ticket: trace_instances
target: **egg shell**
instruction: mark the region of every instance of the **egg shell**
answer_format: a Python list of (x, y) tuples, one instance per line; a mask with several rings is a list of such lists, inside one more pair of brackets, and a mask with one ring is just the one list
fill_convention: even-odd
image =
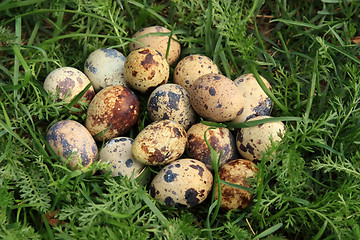
[[(94, 138), (99, 141), (112, 139), (128, 132), (137, 121), (139, 113), (139, 102), (136, 95), (128, 88), (123, 86), (111, 86), (105, 88), (98, 92), (91, 102), (88, 109), (85, 124), (86, 127), (93, 136), (100, 134)], [(98, 134), (104, 131), (104, 133)]]
[(92, 83), (95, 90), (99, 91), (104, 88), (110, 86), (127, 86), (123, 71), (126, 58), (123, 54), (115, 49), (102, 48), (94, 51), (89, 55), (85, 62), (84, 67), (84, 72)]
[[(144, 47), (150, 47), (156, 50), (161, 53), (161, 55), (165, 58), (168, 46), (169, 39), (171, 31), (165, 27), (159, 26), (151, 26), (149, 27), (143, 28), (134, 34), (133, 39), (136, 40), (129, 44), (129, 50), (132, 51)], [(177, 42), (177, 38), (175, 34), (172, 34), (170, 44), (168, 56), (167, 61), (170, 65), (174, 64), (178, 59), (181, 51), (181, 45)], [(156, 34), (158, 33), (169, 33), (169, 35), (165, 36), (162, 34)]]
[(165, 84), (156, 88), (151, 94), (148, 100), (147, 107), (149, 116), (152, 121), (157, 121), (167, 119), (171, 120), (180, 124), (187, 130), (195, 121), (197, 116), (190, 103), (190, 97), (188, 91), (184, 88), (179, 85), (175, 84)]
[(185, 88), (189, 92), (193, 84), (198, 78), (204, 75), (211, 73), (221, 74), (221, 72), (217, 65), (209, 58), (203, 55), (196, 54), (187, 56), (179, 61), (175, 68), (173, 78), (174, 83), (178, 84)]
[(196, 159), (204, 163), (208, 169), (213, 170), (213, 167), (211, 161), (211, 150), (207, 145), (204, 138), (204, 133), (206, 132), (206, 138), (208, 142), (219, 155), (222, 150), (222, 155), (220, 161), (220, 166), (224, 164), (228, 161), (237, 158), (237, 151), (235, 139), (230, 131), (226, 128), (221, 127), (214, 129), (206, 130), (211, 127), (201, 123), (198, 123), (191, 126), (187, 132), (188, 138), (186, 149), (187, 154), (191, 158)]
[[(237, 148), (241, 156), (249, 160), (260, 160), (262, 157), (262, 153), (266, 152), (269, 146), (271, 146), (271, 138), (273, 142), (280, 141), (285, 131), (285, 125), (280, 121), (278, 122), (270, 122), (258, 125), (253, 127), (243, 128), (239, 131), (236, 137), (236, 142)], [(269, 116), (260, 116), (249, 119), (248, 121), (260, 120), (267, 118), (272, 118)]]
[[(250, 178), (254, 178), (257, 174), (258, 170), (256, 166), (253, 162), (243, 159), (236, 159), (229, 162), (222, 166), (219, 170), (219, 178), (227, 182), (239, 185), (246, 187), (251, 187)], [(220, 207), (225, 210), (229, 210), (247, 207), (251, 201), (252, 197), (251, 193), (245, 190), (237, 188), (221, 183), (221, 194)], [(215, 200), (219, 199), (218, 198), (218, 188), (216, 184), (214, 191), (215, 191)]]
[(236, 84), (230, 79), (220, 74), (211, 73), (202, 76), (197, 79), (194, 83), (190, 91), (190, 101), (192, 106), (197, 113), (201, 116), (212, 121), (219, 122), (231, 121), (232, 120), (242, 113), (244, 106), (244, 101)]
[[(234, 80), (238, 87), (244, 99), (246, 99), (246, 103), (244, 104), (244, 108), (243, 113), (235, 118), (232, 122), (235, 123), (239, 123), (244, 122), (249, 119), (258, 116), (268, 116), (271, 114), (273, 103), (271, 100), (262, 89), (256, 80), (253, 74), (245, 74), (240, 76)], [(264, 77), (260, 76), (262, 80), (268, 89), (271, 90), (271, 86), (267, 80)]]
[(213, 181), (213, 177), (211, 173), (202, 162), (192, 159), (179, 159), (163, 167), (154, 178), (150, 186), (150, 195), (154, 198), (164, 202), (167, 206), (174, 207), (181, 209), (184, 209), (196, 206), (205, 200), (211, 190)]
[(142, 93), (150, 92), (155, 89), (159, 85), (167, 83), (169, 76), (169, 66), (165, 59), (159, 52), (152, 48), (141, 48), (131, 52), (128, 56), (125, 62), (124, 67), (124, 76), (130, 87)]
[(131, 151), (133, 156), (135, 160), (147, 165), (163, 165), (175, 160), (179, 158), (184, 153), (186, 145), (187, 139), (186, 131), (181, 125), (170, 120), (161, 120), (153, 123), (147, 126), (138, 134), (134, 140)]
[[(88, 78), (84, 73), (77, 69), (72, 67), (61, 67), (56, 69), (49, 73), (44, 82), (43, 86), (46, 91), (54, 95), (58, 94), (56, 101), (61, 102), (59, 101), (64, 101), (69, 102), (77, 95), (86, 88), (87, 85), (90, 84), (90, 80)], [(86, 92), (80, 100), (85, 103), (89, 103), (92, 98), (94, 97), (95, 93), (94, 88), (91, 86)]]
[(75, 121), (71, 120), (63, 120), (54, 124), (48, 131), (46, 136), (46, 140), (49, 144), (55, 153), (59, 156), (62, 161), (67, 162), (72, 170), (78, 166), (80, 168), (81, 166), (86, 167), (92, 164), (96, 159), (98, 153), (98, 149), (96, 144), (93, 138), (87, 129), (81, 124)]
[(145, 166), (133, 159), (131, 152), (131, 147), (134, 140), (128, 137), (118, 137), (110, 140), (104, 145), (100, 152), (99, 157), (99, 161), (107, 163), (111, 165), (111, 169), (102, 169), (103, 173), (111, 172), (111, 176), (115, 177), (116, 176), (126, 176), (130, 178), (134, 173), (134, 178), (137, 178), (141, 173)]

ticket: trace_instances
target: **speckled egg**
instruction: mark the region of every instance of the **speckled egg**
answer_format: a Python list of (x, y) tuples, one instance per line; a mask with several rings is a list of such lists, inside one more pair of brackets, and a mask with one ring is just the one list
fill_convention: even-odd
[(160, 120), (151, 124), (147, 126), (138, 134), (134, 140), (131, 151), (135, 160), (147, 165), (163, 165), (173, 161), (177, 159), (182, 155), (185, 150), (187, 138), (186, 131), (181, 125), (170, 120)]
[[(43, 87), (47, 92), (52, 94), (57, 97), (57, 101), (64, 101), (69, 102), (78, 94), (85, 89), (90, 82), (88, 78), (84, 73), (77, 69), (72, 67), (63, 67), (53, 70), (46, 78)], [(85, 103), (89, 103), (92, 98), (94, 97), (95, 93), (94, 88), (91, 86), (83, 96), (81, 101)]]
[(126, 58), (122, 53), (114, 49), (101, 48), (94, 51), (89, 55), (85, 62), (84, 69), (85, 73), (93, 84), (94, 89), (97, 91), (109, 86), (116, 86), (120, 85), (125, 87), (127, 83), (126, 83), (123, 71), (124, 67), (124, 63)]
[[(280, 121), (278, 122), (270, 122), (258, 125), (253, 127), (243, 128), (239, 131), (236, 137), (236, 142), (237, 148), (241, 156), (249, 160), (260, 160), (262, 157), (262, 153), (267, 151), (268, 147), (271, 146), (271, 138), (273, 142), (280, 141), (285, 131), (285, 125)], [(266, 118), (272, 118), (269, 116), (260, 116), (249, 119), (248, 121), (260, 120)]]
[(139, 113), (139, 102), (136, 95), (128, 88), (123, 86), (111, 86), (105, 88), (98, 92), (91, 102), (88, 109), (86, 119), (85, 126), (97, 141), (108, 140), (119, 136), (129, 131), (132, 126), (136, 123)]
[(230, 121), (234, 119), (242, 113), (244, 106), (245, 101), (242, 96), (236, 84), (230, 79), (220, 74), (211, 73), (202, 76), (197, 79), (194, 83), (190, 91), (190, 101), (192, 106), (197, 113), (201, 116), (207, 119), (217, 122), (221, 122)]
[[(273, 105), (273, 103), (271, 100), (262, 89), (256, 80), (253, 74), (245, 74), (240, 76), (234, 80), (238, 87), (244, 99), (246, 99), (246, 104), (244, 104), (244, 108), (243, 113), (235, 118), (232, 122), (236, 123), (240, 123), (257, 116), (270, 116)], [(271, 86), (267, 80), (261, 76), (260, 76), (267, 88), (271, 90)]]
[(75, 121), (71, 120), (63, 120), (54, 124), (48, 131), (46, 136), (46, 140), (55, 153), (59, 156), (61, 160), (65, 162), (69, 165), (71, 169), (80, 168), (81, 166), (86, 167), (92, 164), (96, 159), (98, 153), (98, 149), (96, 144), (93, 138), (87, 129), (81, 124)]
[(125, 62), (124, 67), (124, 76), (130, 87), (138, 91), (143, 93), (150, 92), (155, 89), (159, 85), (167, 83), (169, 76), (169, 65), (166, 61), (164, 57), (157, 51), (152, 48), (141, 48), (131, 52), (128, 56)]
[(167, 165), (159, 171), (159, 172), (154, 178), (150, 186), (150, 192), (151, 196), (164, 202), (168, 206), (180, 209), (184, 209), (196, 206), (205, 200), (211, 190), (213, 181), (213, 177), (211, 173), (202, 162), (192, 159), (179, 159)]
[[(239, 185), (250, 188), (251, 186), (251, 178), (255, 178), (258, 171), (256, 165), (252, 162), (248, 160), (242, 159), (237, 159), (229, 162), (222, 166), (219, 171), (219, 177), (220, 179), (230, 183)], [(230, 186), (225, 184), (221, 183), (221, 198), (220, 207), (225, 210), (229, 210), (247, 207), (251, 201), (253, 195), (248, 191)], [(219, 199), (218, 198), (218, 187), (216, 186), (214, 190), (215, 192), (215, 200)]]
[[(161, 53), (161, 55), (165, 58), (168, 46), (168, 44), (171, 31), (165, 27), (157, 26), (151, 26), (139, 30), (139, 31), (134, 34), (133, 39), (136, 40), (129, 44), (129, 50), (132, 51), (144, 47), (150, 47), (156, 50)], [(170, 65), (174, 64), (178, 59), (180, 55), (181, 50), (181, 46), (177, 41), (177, 37), (173, 34), (170, 42), (170, 46), (168, 55), (167, 60)], [(164, 35), (164, 33), (168, 33), (169, 35)]]
[[(211, 152), (204, 139), (204, 134), (206, 130), (211, 127), (201, 123), (198, 123), (191, 126), (187, 132), (188, 138), (186, 149), (186, 151), (189, 157), (196, 159), (204, 163), (208, 169), (212, 170), (213, 168), (211, 161)], [(218, 154), (222, 151), (222, 155), (220, 161), (220, 166), (224, 164), (228, 161), (237, 158), (237, 152), (235, 140), (232, 134), (227, 128), (220, 127), (215, 129), (211, 129), (206, 132), (206, 138), (208, 142)]]
[(131, 152), (131, 147), (134, 140), (128, 137), (118, 137), (110, 140), (104, 145), (100, 152), (99, 157), (99, 161), (107, 163), (111, 165), (110, 169), (103, 169), (102, 172), (104, 173), (111, 172), (111, 176), (115, 177), (116, 176), (126, 176), (130, 178), (134, 173), (134, 178), (136, 178), (140, 175), (143, 170), (145, 166), (133, 159)]
[(196, 118), (196, 114), (190, 104), (190, 97), (188, 91), (184, 88), (179, 85), (175, 84), (165, 84), (156, 88), (151, 94), (148, 100), (147, 107), (148, 112), (149, 116), (152, 121), (157, 121), (167, 119), (171, 120), (180, 124), (186, 129), (195, 122)]
[(179, 61), (175, 68), (173, 78), (174, 83), (178, 84), (185, 88), (186, 90), (190, 91), (193, 83), (200, 77), (209, 73), (221, 74), (220, 70), (216, 64), (209, 58), (203, 55), (194, 54), (196, 55), (191, 55), (187, 56)]

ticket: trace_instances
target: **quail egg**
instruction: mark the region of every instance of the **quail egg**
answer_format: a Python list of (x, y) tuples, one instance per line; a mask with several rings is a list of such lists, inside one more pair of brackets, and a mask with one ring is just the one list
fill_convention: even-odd
[(111, 164), (111, 169), (103, 169), (102, 172), (104, 173), (111, 172), (111, 176), (115, 177), (116, 176), (124, 176), (131, 177), (133, 173), (136, 179), (141, 173), (144, 168), (144, 165), (134, 160), (131, 153), (131, 147), (134, 140), (128, 137), (118, 137), (110, 140), (104, 145), (100, 152), (99, 157), (99, 161)]
[[(52, 71), (45, 79), (43, 87), (47, 92), (52, 94), (57, 97), (57, 102), (64, 101), (69, 102), (77, 95), (86, 88), (86, 86), (91, 82), (88, 78), (84, 73), (77, 69), (72, 67), (61, 67)], [(91, 86), (83, 96), (81, 101), (88, 104), (95, 94), (94, 88)]]
[(179, 61), (175, 68), (173, 78), (174, 83), (178, 84), (185, 88), (186, 90), (190, 91), (193, 83), (200, 77), (209, 73), (221, 74), (220, 70), (216, 64), (209, 58), (207, 56), (195, 54), (196, 55), (191, 55), (187, 56)]
[[(258, 171), (256, 165), (252, 162), (248, 160), (242, 159), (237, 159), (229, 162), (222, 166), (219, 170), (219, 177), (220, 179), (230, 183), (240, 185), (246, 187), (251, 187), (251, 178), (255, 178)], [(225, 184), (221, 183), (221, 192), (220, 207), (225, 210), (229, 210), (247, 207), (251, 201), (252, 195), (249, 191), (230, 186)], [(219, 199), (218, 198), (218, 188), (216, 184), (214, 191), (215, 191), (215, 200)]]
[(115, 86), (117, 85), (126, 86), (126, 82), (124, 76), (123, 70), (124, 68), (125, 56), (120, 52), (115, 49), (102, 48), (94, 51), (89, 55), (85, 62), (84, 69), (85, 73), (93, 84), (94, 89), (97, 91), (109, 86)]
[(150, 192), (151, 196), (163, 202), (168, 206), (180, 209), (184, 209), (196, 206), (205, 200), (211, 190), (213, 181), (213, 177), (211, 173), (202, 162), (192, 159), (179, 159), (163, 167), (154, 178), (150, 186)]
[[(273, 103), (271, 100), (262, 89), (256, 80), (253, 74), (245, 74), (240, 76), (234, 80), (238, 87), (244, 99), (246, 99), (246, 104), (244, 104), (244, 108), (243, 113), (235, 118), (232, 122), (236, 123), (240, 123), (245, 121), (253, 117), (260, 116), (270, 116), (273, 105)], [(271, 86), (267, 80), (261, 76), (260, 76), (267, 88), (271, 90)]]
[(187, 137), (185, 129), (181, 125), (170, 120), (160, 120), (151, 124), (147, 126), (138, 134), (134, 140), (131, 151), (134, 159), (144, 164), (149, 165), (163, 165), (175, 160), (179, 158), (184, 153), (186, 145)]
[(142, 93), (150, 92), (155, 89), (159, 85), (167, 83), (169, 76), (169, 65), (159, 52), (152, 48), (142, 48), (132, 51), (128, 56), (125, 62), (124, 67), (124, 76), (130, 87)]
[[(211, 161), (211, 153), (210, 149), (207, 145), (204, 138), (204, 134), (208, 128), (211, 128), (203, 123), (198, 123), (191, 126), (187, 132), (188, 138), (186, 147), (186, 151), (189, 157), (196, 159), (204, 163), (211, 171), (213, 168)], [(220, 166), (224, 164), (228, 161), (237, 158), (237, 152), (235, 140), (232, 134), (227, 128), (219, 127), (220, 128), (212, 129), (208, 130), (206, 134), (206, 138), (208, 142), (219, 155), (222, 151), (222, 155), (220, 161)]]
[[(144, 47), (150, 47), (158, 51), (165, 58), (167, 52), (170, 34), (171, 32), (170, 30), (164, 27), (158, 26), (151, 26), (141, 29), (135, 33), (133, 37), (134, 41), (129, 45), (129, 50), (132, 51)], [(181, 46), (177, 41), (177, 37), (173, 33), (170, 43), (168, 55), (167, 60), (170, 65), (174, 64), (178, 59), (180, 55), (181, 50)], [(168, 35), (164, 35), (164, 33), (168, 33)]]
[(76, 168), (80, 168), (81, 166), (86, 167), (92, 164), (96, 159), (98, 153), (98, 149), (96, 144), (93, 138), (87, 129), (81, 124), (75, 121), (71, 120), (63, 120), (55, 123), (48, 131), (45, 139), (49, 144), (52, 149), (60, 158), (60, 159), (68, 164), (72, 170)]
[(231, 121), (241, 114), (243, 110), (245, 102), (236, 84), (230, 79), (220, 74), (209, 73), (200, 77), (194, 82), (192, 87), (190, 91), (190, 101), (192, 106), (197, 113), (201, 116), (210, 120), (217, 122)]
[[(272, 122), (264, 123), (254, 127), (242, 128), (238, 133), (236, 137), (236, 142), (237, 148), (241, 156), (249, 160), (260, 160), (262, 157), (262, 153), (267, 151), (268, 147), (271, 146), (271, 141), (276, 142), (281, 140), (283, 135), (285, 131), (285, 125), (280, 121), (278, 122)], [(260, 120), (266, 118), (272, 118), (269, 116), (260, 116), (249, 119), (248, 121)]]
[(123, 86), (109, 86), (98, 92), (91, 102), (87, 111), (85, 126), (97, 141), (108, 140), (119, 136), (129, 131), (132, 126), (136, 124), (139, 114), (139, 102), (136, 95), (128, 88)]
[(186, 130), (195, 122), (196, 118), (196, 113), (192, 108), (190, 104), (190, 98), (189, 94), (186, 89), (176, 84), (165, 84), (156, 88), (151, 94), (148, 100), (147, 107), (150, 119), (153, 121), (157, 121), (161, 120), (166, 119), (172, 120), (182, 125)]

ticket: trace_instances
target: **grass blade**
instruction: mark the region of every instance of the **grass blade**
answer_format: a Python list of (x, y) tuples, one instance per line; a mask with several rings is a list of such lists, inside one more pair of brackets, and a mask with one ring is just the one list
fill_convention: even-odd
[(277, 224), (271, 227), (254, 237), (253, 240), (257, 240), (258, 239), (263, 238), (273, 233), (282, 227), (283, 225), (284, 224), (281, 223)]

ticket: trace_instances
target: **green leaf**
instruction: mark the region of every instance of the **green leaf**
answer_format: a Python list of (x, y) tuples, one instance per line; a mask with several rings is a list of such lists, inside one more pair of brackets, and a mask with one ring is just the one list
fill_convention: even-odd
[(254, 237), (253, 240), (257, 240), (258, 239), (263, 238), (275, 232), (280, 229), (283, 225), (284, 224), (281, 223), (277, 224), (271, 227)]

